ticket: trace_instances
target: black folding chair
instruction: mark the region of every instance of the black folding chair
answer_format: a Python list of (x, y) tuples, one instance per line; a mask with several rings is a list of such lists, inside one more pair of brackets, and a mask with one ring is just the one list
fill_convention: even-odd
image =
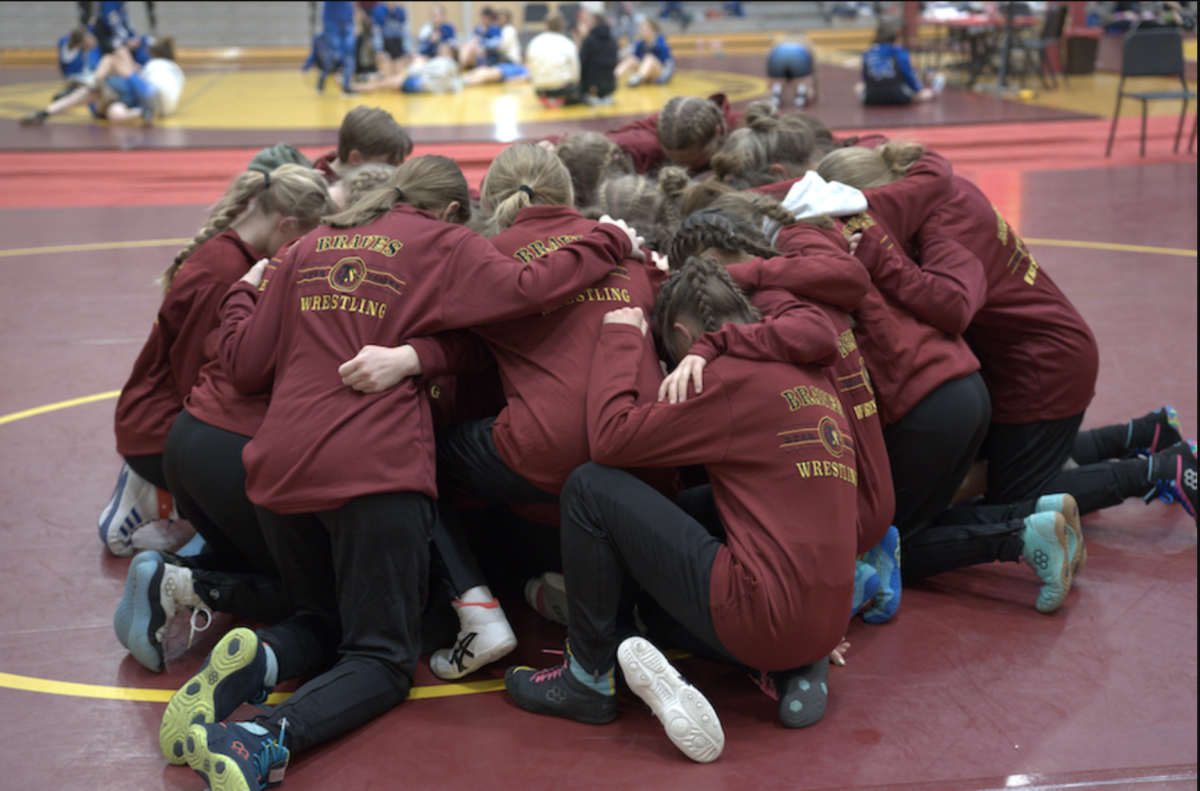
[(1014, 48), (1023, 53), (1023, 61), (1020, 73), (1021, 86), (1024, 87), (1026, 76), (1034, 71), (1034, 64), (1044, 87), (1048, 89), (1057, 87), (1057, 80), (1053, 73), (1049, 71), (1045, 52), (1049, 49), (1059, 46), (1068, 10), (1065, 5), (1057, 5), (1047, 10), (1040, 36), (1036, 38), (1020, 38), (1014, 41)]
[[(1188, 89), (1184, 73), (1183, 41), (1180, 31), (1175, 28), (1132, 29), (1125, 37), (1121, 75), (1116, 106), (1105, 155), (1110, 156), (1115, 136), (1122, 99), (1127, 96), (1142, 102), (1142, 117), (1140, 153), (1144, 157), (1147, 133), (1148, 102), (1158, 100), (1182, 100), (1183, 104), (1173, 151), (1178, 153), (1189, 100), (1197, 95)], [(1164, 76), (1179, 77), (1182, 90), (1174, 91), (1142, 92), (1126, 92), (1124, 88), (1127, 77), (1143, 77), (1148, 76)], [(1189, 140), (1187, 152), (1192, 153), (1195, 136), (1195, 126)]]
[(526, 47), (534, 34), (546, 30), (546, 23), (549, 17), (549, 5), (545, 3), (524, 3), (521, 35), (522, 45)]

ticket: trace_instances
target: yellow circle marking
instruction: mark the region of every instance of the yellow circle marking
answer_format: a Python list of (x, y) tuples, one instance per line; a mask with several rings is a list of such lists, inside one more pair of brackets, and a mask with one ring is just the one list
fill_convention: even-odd
[[(0, 687), (68, 696), (148, 702), (168, 702), (174, 690), (129, 688), (62, 682), (0, 672)], [(0, 257), (48, 253), (174, 245), (184, 243), (189, 240), (170, 239), (88, 244), (65, 246), (0, 250)], [(1025, 239), (1027, 243), (1051, 246), (1196, 257), (1197, 251), (1193, 250), (1081, 241)], [(425, 699), (497, 691), (505, 687), (502, 679), (485, 681), (417, 687), (410, 691), (410, 699)], [(0, 425), (62, 409), (117, 397), (121, 391), (111, 391), (49, 404), (0, 417)], [(291, 693), (274, 693), (267, 702), (274, 705), (288, 698)]]
[[(337, 129), (348, 109), (361, 105), (384, 108), (403, 126), (441, 126), (492, 125), (499, 140), (517, 140), (517, 123), (542, 121), (559, 122), (595, 117), (644, 116), (659, 112), (666, 101), (675, 96), (725, 93), (732, 103), (765, 95), (768, 85), (764, 78), (727, 72), (679, 69), (669, 84), (619, 88), (611, 106), (595, 107), (584, 105), (548, 110), (541, 105), (529, 83), (502, 83), (469, 87), (456, 94), (403, 94), (393, 89), (343, 98), (337, 85), (329, 85), (324, 95), (315, 95), (316, 71), (304, 74), (295, 68), (218, 73), (202, 72), (189, 76), (176, 114), (155, 123), (164, 128), (215, 129)], [(0, 117), (19, 118), (46, 105), (50, 96), (62, 87), (61, 81), (53, 81), (0, 86)], [(53, 119), (49, 123), (91, 124), (96, 122), (86, 108), (77, 108)]]

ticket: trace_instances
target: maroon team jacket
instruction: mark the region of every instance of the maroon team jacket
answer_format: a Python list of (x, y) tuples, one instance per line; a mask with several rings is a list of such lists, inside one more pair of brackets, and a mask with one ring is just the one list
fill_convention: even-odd
[(445, 330), (503, 321), (559, 307), (583, 288), (604, 277), (631, 252), (628, 237), (616, 227), (600, 225), (577, 242), (525, 263), (500, 254), (486, 239), (463, 227), (441, 222), (428, 212), (401, 203), (374, 223), (351, 229), (319, 228), (289, 250), (268, 288), (261, 293), (243, 282), (232, 286), (221, 307), (220, 359), (233, 384), (244, 394), (274, 388), (263, 424), (244, 452), (249, 499), (259, 505), (281, 513), (306, 513), (338, 508), (354, 497), (381, 492), (414, 491), (436, 496), (434, 443), (429, 405), (412, 378), (383, 393), (362, 394), (342, 384), (337, 368), (367, 344), (394, 346), (406, 338), (429, 335)]
[(621, 467), (644, 465), (705, 465), (728, 538), (716, 555), (711, 575), (710, 604), (714, 627), (723, 644), (742, 663), (761, 670), (784, 670), (810, 664), (828, 655), (844, 635), (852, 595), (856, 543), (856, 451), (843, 406), (821, 370), (778, 362), (756, 362), (722, 355), (705, 368), (703, 392), (677, 404), (660, 402), (636, 406), (637, 378), (645, 340), (638, 328), (612, 323), (604, 326), (593, 363), (587, 401), (587, 423), (593, 458), (598, 463)]
[(1098, 346), (1085, 320), (1039, 264), (1018, 235), (976, 186), (962, 177), (952, 176), (950, 194), (933, 205), (896, 196), (912, 182), (938, 172), (949, 172), (949, 164), (936, 154), (926, 154), (904, 179), (887, 186), (865, 191), (871, 208), (909, 244), (920, 265), (903, 256), (887, 256), (865, 261), (879, 290), (925, 322), (948, 333), (963, 334), (977, 356), (991, 397), (993, 423), (1018, 424), (1065, 419), (1082, 413), (1094, 397), (1099, 364)]
[(118, 400), (115, 421), (118, 452), (125, 457), (162, 454), (171, 427), (205, 364), (216, 358), (219, 321), (218, 307), (230, 285), (243, 277), (261, 256), (241, 239), (234, 230), (226, 230), (203, 243), (186, 259), (174, 278), (160, 308), (150, 335)]

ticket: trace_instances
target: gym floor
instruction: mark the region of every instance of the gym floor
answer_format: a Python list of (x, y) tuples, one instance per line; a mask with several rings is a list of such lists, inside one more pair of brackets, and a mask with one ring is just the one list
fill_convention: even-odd
[[(287, 139), (313, 156), (334, 146), (341, 115), (357, 103), (388, 108), (415, 137), (417, 152), (455, 155), (475, 185), (503, 143), (574, 129), (604, 129), (655, 111), (672, 95), (726, 92), (739, 106), (767, 92), (762, 55), (686, 55), (671, 85), (619, 90), (613, 107), (544, 111), (524, 85), (479, 86), (456, 96), (315, 96), (312, 76), (290, 69), (192, 70), (178, 115), (149, 130), (94, 124), (81, 113), (24, 129), (15, 120), (42, 105), (60, 85), (50, 67), (0, 67), (0, 263), (7, 285), (0, 294), (0, 494), (0, 538), (9, 548), (0, 559), (0, 788), (200, 789), (204, 783), (188, 769), (168, 766), (156, 750), (162, 708), (232, 622), (223, 615), (188, 648), (186, 627), (171, 642), (166, 674), (151, 674), (126, 655), (109, 626), (130, 562), (107, 555), (93, 527), (121, 466), (112, 440), (112, 406), (153, 321), (160, 296), (154, 280), (255, 149)], [(714, 765), (694, 765), (673, 747), (641, 701), (623, 691), (618, 721), (599, 728), (521, 712), (502, 691), (502, 665), (450, 685), (436, 680), (422, 663), (412, 699), (388, 715), (291, 762), (285, 788), (592, 789), (863, 789), (1138, 788), (1164, 791), (1197, 787), (1197, 525), (1178, 505), (1133, 501), (1083, 519), (1090, 560), (1061, 610), (1047, 617), (1033, 610), (1038, 581), (1024, 565), (998, 564), (947, 574), (906, 589), (900, 613), (885, 626), (850, 624), (848, 666), (831, 671), (829, 709), (820, 725), (792, 732), (777, 724), (773, 703), (736, 671), (696, 658), (681, 658), (677, 666), (712, 699), (726, 729), (726, 752)], [(1116, 87), (1108, 74), (1072, 78), (1069, 86), (1024, 102), (949, 88), (938, 102), (907, 108), (863, 108), (852, 99), (853, 70), (825, 63), (820, 101), (809, 107), (843, 135), (877, 130), (938, 149), (983, 189), (1090, 323), (1101, 349), (1100, 379), (1084, 428), (1124, 421), (1167, 403), (1176, 407), (1188, 436), (1197, 434), (1197, 175), (1195, 154), (1172, 153), (1180, 105), (1155, 104), (1145, 158), (1138, 156), (1139, 122), (1123, 119), (1111, 160), (1102, 156)], [(516, 587), (500, 591), (522, 642), (510, 662), (554, 665), (566, 630), (530, 612)]]

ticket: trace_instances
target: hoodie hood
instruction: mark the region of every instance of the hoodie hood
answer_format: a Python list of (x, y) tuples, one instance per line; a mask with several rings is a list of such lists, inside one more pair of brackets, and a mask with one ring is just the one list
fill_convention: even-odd
[[(798, 219), (823, 214), (838, 217), (848, 216), (860, 213), (867, 209), (868, 203), (862, 191), (839, 182), (827, 182), (814, 170), (807, 173), (804, 178), (793, 185), (782, 202), (783, 206), (791, 211)], [(763, 232), (770, 239), (771, 245), (775, 244), (781, 225), (777, 221), (767, 218), (763, 224)]]

